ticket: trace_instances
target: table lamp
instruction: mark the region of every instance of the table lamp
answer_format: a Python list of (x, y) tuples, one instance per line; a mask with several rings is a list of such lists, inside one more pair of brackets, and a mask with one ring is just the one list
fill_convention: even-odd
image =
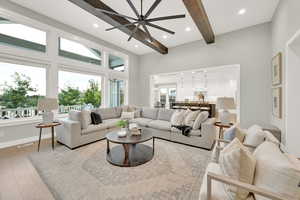
[(230, 122), (230, 112), (227, 110), (231, 110), (236, 109), (236, 104), (235, 106), (234, 98), (230, 97), (221, 97), (217, 99), (217, 108), (220, 110), (222, 110), (222, 112), (219, 112), (220, 116), (220, 120), (222, 124), (229, 124)]
[(43, 111), (43, 116), (42, 114), (43, 119), (43, 123), (52, 123), (54, 120), (54, 113), (51, 111), (58, 109), (59, 106), (58, 103), (57, 99), (53, 98), (42, 98), (38, 100), (38, 104), (37, 108), (39, 111)]

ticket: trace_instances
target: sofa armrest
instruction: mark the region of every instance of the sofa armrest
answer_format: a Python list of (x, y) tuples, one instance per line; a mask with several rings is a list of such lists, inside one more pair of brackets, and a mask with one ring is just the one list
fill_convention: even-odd
[(201, 137), (203, 141), (205, 141), (207, 147), (211, 148), (215, 142), (216, 136), (217, 131), (215, 126), (214, 125), (214, 124), (216, 120), (215, 118), (210, 118), (201, 124)]
[(67, 118), (58, 120), (62, 125), (57, 127), (56, 130), (57, 136), (57, 140), (62, 143), (71, 148), (73, 148), (77, 145), (79, 144), (81, 135), (81, 125), (79, 121), (74, 121)]
[(275, 200), (287, 200), (285, 199), (293, 200), (297, 200), (286, 195), (284, 197), (276, 193), (266, 190), (262, 188), (257, 187), (257, 186), (245, 183), (235, 180), (232, 179), (226, 176), (221, 175), (209, 172), (208, 171), (207, 178), (207, 200), (212, 200), (212, 180), (224, 183), (225, 184), (231, 185), (236, 187), (241, 188), (255, 194), (257, 194), (261, 196)]

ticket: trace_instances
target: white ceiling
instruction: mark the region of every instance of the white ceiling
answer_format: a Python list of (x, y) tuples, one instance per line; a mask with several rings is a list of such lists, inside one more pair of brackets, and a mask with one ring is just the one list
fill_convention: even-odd
[[(105, 29), (111, 26), (66, 0), (10, 0), (16, 3), (59, 21), (91, 34), (104, 40), (112, 43), (139, 55), (155, 51), (133, 39), (127, 43), (128, 36), (119, 30), (114, 30), (106, 33)], [(204, 5), (215, 33), (217, 35), (229, 32), (262, 23), (270, 21), (277, 6), (279, 0), (203, 0)], [(178, 14), (187, 14), (187, 18), (156, 22), (156, 24), (175, 31), (175, 36), (149, 27), (152, 36), (169, 48), (201, 39), (201, 35), (192, 20), (183, 4), (182, 0), (163, 0), (152, 14), (151, 17), (164, 16)], [(101, 0), (118, 12), (130, 16), (134, 16), (134, 14), (125, 0)], [(144, 0), (144, 4), (145, 12), (152, 4), (155, 0)], [(247, 12), (241, 16), (236, 13), (243, 8), (247, 9)], [(140, 6), (140, 0), (132, 0), (138, 9)], [(185, 27), (190, 27), (192, 31), (186, 32)], [(93, 26), (96, 22), (100, 28), (94, 28)], [(163, 35), (168, 35), (167, 39), (163, 39)]]

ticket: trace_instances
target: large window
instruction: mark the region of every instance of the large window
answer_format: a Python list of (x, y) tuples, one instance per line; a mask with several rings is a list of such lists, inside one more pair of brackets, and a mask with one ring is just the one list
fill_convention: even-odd
[(0, 17), (0, 43), (7, 45), (11, 45), (28, 49), (44, 52), (46, 51), (46, 32), (27, 26), (17, 23), (11, 21), (7, 19), (3, 18)]
[(125, 71), (125, 63), (124, 59), (123, 59), (120, 57), (115, 56), (113, 55), (109, 55), (109, 68), (113, 70), (120, 71), (122, 72)]
[(63, 71), (59, 71), (59, 94), (58, 96), (60, 108), (59, 111), (61, 113), (67, 113), (71, 110), (81, 110), (84, 108), (90, 109), (99, 107), (101, 104), (102, 95), (101, 97), (101, 76), (97, 76), (85, 74), (71, 72)]
[(46, 70), (43, 68), (29, 66), (23, 65), (0, 62), (0, 120), (20, 118), (31, 117), (38, 115), (38, 112), (36, 108), (37, 104), (38, 98), (42, 97), (46, 95)]
[(125, 97), (125, 81), (121, 80), (113, 79), (114, 80), (110, 80), (110, 107), (114, 107), (124, 105)]
[(95, 49), (91, 48), (89, 48), (77, 42), (72, 41), (67, 39), (61, 38), (59, 38), (59, 55), (65, 57), (72, 59), (74, 59), (80, 61), (94, 64), (99, 65), (101, 65), (101, 52)]

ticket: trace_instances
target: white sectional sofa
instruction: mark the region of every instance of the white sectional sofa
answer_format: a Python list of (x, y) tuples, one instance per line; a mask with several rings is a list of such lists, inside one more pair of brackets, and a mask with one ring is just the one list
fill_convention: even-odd
[(98, 140), (104, 139), (107, 133), (118, 129), (117, 123), (121, 118), (122, 111), (131, 111), (135, 112), (135, 118), (131, 120), (132, 123), (136, 123), (145, 131), (150, 131), (155, 137), (175, 142), (189, 145), (206, 149), (212, 149), (216, 136), (216, 127), (214, 126), (215, 120), (214, 118), (210, 118), (201, 124), (201, 129), (192, 130), (189, 137), (183, 136), (179, 130), (171, 127), (171, 117), (174, 111), (169, 109), (141, 108), (130, 106), (125, 106), (123, 107), (95, 109), (94, 112), (99, 112), (104, 122), (96, 126), (91, 124), (90, 113), (89, 111), (71, 111), (68, 118), (60, 120), (63, 126), (59, 126), (56, 130), (57, 134), (57, 141), (67, 146), (72, 149)]
[(256, 160), (254, 179), (252, 184), (248, 184), (224, 175), (218, 159), (220, 152), (231, 141), (222, 140), (218, 140), (214, 148), (211, 162), (208, 166), (201, 185), (199, 200), (231, 200), (230, 196), (226, 190), (225, 185), (229, 185), (249, 191), (251, 194), (246, 200), (293, 200), (300, 199), (300, 161), (291, 155), (284, 152), (281, 144), (271, 133), (264, 131), (258, 126), (254, 125), (248, 129), (264, 132), (265, 137), (263, 142), (257, 146), (255, 146), (244, 144), (253, 154)]

